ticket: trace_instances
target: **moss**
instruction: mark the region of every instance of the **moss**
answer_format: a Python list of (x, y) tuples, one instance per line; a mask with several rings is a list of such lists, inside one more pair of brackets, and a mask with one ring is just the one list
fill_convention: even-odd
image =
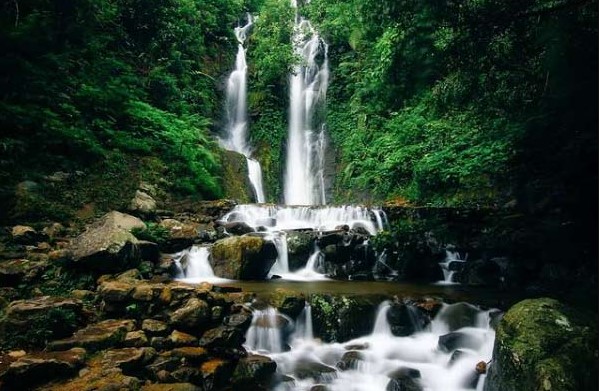
[(522, 389), (539, 390), (591, 390), (596, 379), (595, 367), (597, 335), (592, 316), (570, 308), (553, 299), (544, 298), (524, 300), (512, 307), (505, 315), (499, 325), (497, 332), (494, 355), (495, 359), (490, 371), (490, 379), (486, 390), (518, 390)]

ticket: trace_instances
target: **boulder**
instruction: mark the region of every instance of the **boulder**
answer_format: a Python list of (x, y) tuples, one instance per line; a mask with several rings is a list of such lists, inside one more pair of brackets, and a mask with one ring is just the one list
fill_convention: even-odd
[(98, 289), (99, 294), (102, 299), (106, 302), (111, 303), (120, 303), (128, 301), (132, 292), (136, 286), (130, 282), (120, 281), (116, 281), (108, 281), (102, 282)]
[(196, 330), (206, 327), (206, 323), (210, 321), (211, 316), (209, 304), (204, 301), (197, 298), (192, 298), (187, 301), (185, 305), (175, 311), (170, 315), (169, 322), (172, 326), (186, 330)]
[(119, 346), (123, 343), (128, 332), (133, 331), (136, 323), (132, 320), (106, 320), (88, 326), (75, 332), (72, 337), (65, 339), (55, 341), (48, 343), (48, 349), (53, 351), (66, 350), (75, 347), (80, 347), (84, 348), (90, 352), (94, 352), (108, 348)]
[(141, 190), (137, 190), (134, 197), (130, 202), (128, 210), (132, 213), (139, 216), (148, 218), (154, 216), (156, 212), (157, 204), (155, 200), (147, 193)]
[(355, 350), (351, 350), (344, 353), (340, 360), (335, 366), (341, 370), (357, 369), (358, 363), (364, 360), (364, 356), (362, 352)]
[(386, 387), (386, 391), (422, 391), (423, 389), (418, 380), (421, 376), (419, 371), (415, 369), (404, 367), (402, 367), (394, 371), (389, 374), (390, 380)]
[(477, 325), (477, 320), (480, 309), (470, 304), (463, 302), (453, 304), (446, 305), (441, 309), (437, 315), (437, 320), (446, 323), (449, 328), (449, 331), (453, 331), (465, 327), (473, 327)]
[(136, 348), (128, 347), (130, 348), (112, 349), (102, 352), (102, 361), (106, 364), (103, 366), (112, 366), (120, 368), (126, 373), (135, 372), (141, 370), (141, 368), (152, 360), (156, 355), (156, 351), (152, 348), (148, 347)]
[(34, 245), (38, 242), (43, 241), (47, 239), (46, 235), (42, 233), (38, 233), (34, 228), (27, 226), (21, 225), (17, 225), (12, 228), (11, 233), (12, 239), (15, 243), (27, 245)]
[(225, 223), (224, 226), (226, 232), (232, 235), (243, 235), (249, 233), (254, 232), (254, 229), (244, 222), (232, 222), (228, 223)]
[(139, 330), (140, 331), (132, 331), (127, 333), (124, 340), (124, 346), (129, 347), (141, 347), (149, 345), (148, 339), (146, 335), (143, 331)]
[(243, 235), (245, 236), (234, 236), (217, 241), (213, 246), (210, 261), (215, 274), (220, 277), (232, 279), (245, 280), (261, 280), (266, 278), (272, 266), (275, 262), (277, 258), (277, 252), (273, 243), (265, 241), (262, 237)]
[(314, 250), (315, 241), (318, 233), (314, 231), (307, 231), (304, 230), (300, 231), (291, 231), (287, 232), (288, 261), (290, 270), (294, 271), (302, 268), (306, 266), (306, 263)]
[(83, 366), (86, 353), (85, 349), (74, 348), (63, 352), (43, 352), (27, 354), (10, 363), (9, 367), (0, 376), (0, 383), (7, 389), (27, 389), (32, 386), (52, 379), (75, 374)]
[(489, 260), (474, 260), (476, 261), (466, 262), (462, 270), (458, 275), (458, 281), (463, 284), (477, 286), (496, 286), (500, 283), (501, 269), (499, 265), (493, 261)]
[(167, 337), (166, 341), (167, 345), (176, 348), (176, 347), (195, 346), (197, 345), (198, 340), (195, 336), (175, 330)]
[(208, 352), (205, 348), (201, 347), (185, 346), (186, 347), (181, 347), (171, 350), (171, 354), (175, 357), (179, 357), (184, 358), (187, 362), (194, 363), (199, 363), (205, 361), (208, 357)]
[(335, 368), (328, 366), (324, 364), (306, 359), (301, 359), (296, 363), (293, 371), (295, 375), (298, 379), (302, 379), (311, 378), (318, 382), (329, 380), (337, 376), (337, 372)]
[(412, 334), (415, 332), (423, 330), (430, 322), (430, 320), (423, 311), (416, 307), (407, 303), (399, 302), (393, 302), (390, 307), (387, 313), (387, 319), (390, 325), (393, 335), (398, 336), (407, 336)]
[(150, 319), (145, 319), (142, 323), (142, 329), (147, 335), (154, 336), (163, 336), (169, 334), (170, 330), (168, 324), (164, 322), (158, 320)]
[(240, 359), (233, 374), (232, 380), (233, 388), (238, 389), (255, 390), (270, 385), (271, 380), (276, 370), (277, 365), (273, 360), (268, 357), (253, 354)]
[(62, 338), (68, 336), (78, 327), (84, 323), (85, 319), (82, 302), (76, 299), (44, 296), (32, 299), (13, 301), (6, 308), (4, 317), (0, 323), (0, 329), (3, 340), (10, 345), (21, 346), (41, 346), (48, 339)]
[(202, 375), (204, 387), (204, 390), (217, 390), (222, 388), (226, 385), (230, 383), (231, 377), (234, 369), (234, 365), (232, 362), (219, 358), (215, 358), (203, 363), (200, 368)]
[(198, 229), (200, 225), (197, 223), (183, 223), (174, 219), (165, 219), (160, 222), (159, 226), (168, 230), (169, 232), (169, 238), (161, 246), (161, 250), (164, 252), (177, 252), (189, 247), (198, 239)]
[(489, 368), (484, 390), (489, 391), (541, 390), (562, 391), (587, 390), (597, 390), (597, 327), (595, 317), (565, 305), (554, 299), (542, 298), (525, 300), (516, 304), (507, 311), (499, 324), (496, 335), (493, 354), (493, 360)]
[(137, 245), (138, 241), (129, 231), (134, 228), (145, 229), (145, 224), (138, 218), (114, 211), (107, 214), (88, 227), (86, 231), (73, 240), (71, 248), (73, 259), (76, 265), (89, 270), (108, 272), (117, 272), (136, 266), (140, 260), (140, 252)]
[(478, 336), (462, 332), (452, 332), (447, 334), (440, 336), (438, 340), (438, 348), (442, 351), (448, 353), (453, 351), (457, 349), (470, 349), (475, 350), (479, 348), (484, 341)]
[(38, 261), (32, 261), (25, 259), (13, 259), (15, 260), (1, 261), (0, 264), (0, 286), (8, 286), (13, 287), (23, 283), (30, 282), (40, 275), (48, 266), (48, 262)]
[(305, 307), (305, 297), (302, 293), (284, 288), (278, 288), (269, 296), (269, 303), (279, 311), (293, 319), (297, 318), (297, 317)]
[(243, 331), (236, 327), (220, 326), (219, 327), (208, 330), (202, 336), (199, 341), (200, 346), (208, 348), (240, 348), (244, 341), (245, 335)]
[(203, 391), (205, 388), (189, 383), (171, 383), (169, 384), (148, 384), (141, 387), (141, 391)]

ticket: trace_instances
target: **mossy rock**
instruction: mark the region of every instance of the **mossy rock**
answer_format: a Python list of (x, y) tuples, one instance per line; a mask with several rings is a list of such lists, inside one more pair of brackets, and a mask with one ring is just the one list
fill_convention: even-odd
[(277, 257), (277, 250), (271, 242), (266, 242), (262, 237), (247, 235), (242, 236), (234, 236), (217, 241), (212, 248), (210, 262), (217, 276), (225, 278), (244, 280), (260, 280), (266, 278), (270, 269), (275, 262)]
[(591, 315), (584, 314), (553, 299), (542, 298), (524, 300), (513, 306), (505, 315), (498, 326), (494, 349), (494, 357), (485, 386), (485, 391), (505, 391), (528, 390), (553, 391), (597, 390), (597, 336), (596, 325)]

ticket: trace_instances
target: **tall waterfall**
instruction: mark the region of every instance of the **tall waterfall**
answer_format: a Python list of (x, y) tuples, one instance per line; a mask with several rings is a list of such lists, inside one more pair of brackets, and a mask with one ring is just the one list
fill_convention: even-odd
[[(324, 180), (324, 161), (326, 146), (325, 125), (322, 113), (325, 101), (329, 78), (328, 55), (328, 46), (308, 20), (303, 18), (296, 12), (292, 41), (295, 54), (301, 59), (301, 63), (296, 65), (293, 73), (290, 78), (290, 94), (289, 127), (287, 150), (287, 157), (284, 192), (284, 197), (286, 205), (311, 205), (326, 204)], [(296, 1), (292, 1), (292, 6), (297, 7)]]
[(243, 154), (246, 158), (247, 162), (249, 179), (254, 191), (256, 199), (259, 203), (265, 202), (265, 198), (262, 181), (262, 173), (260, 165), (258, 161), (251, 158), (251, 149), (247, 142), (248, 121), (247, 110), (247, 73), (246, 50), (244, 47), (244, 43), (253, 24), (253, 20), (252, 16), (248, 14), (248, 21), (246, 25), (235, 28), (235, 34), (238, 41), (238, 49), (236, 57), (235, 68), (227, 80), (226, 103), (227, 124), (226, 131), (227, 138), (221, 142), (225, 148)]

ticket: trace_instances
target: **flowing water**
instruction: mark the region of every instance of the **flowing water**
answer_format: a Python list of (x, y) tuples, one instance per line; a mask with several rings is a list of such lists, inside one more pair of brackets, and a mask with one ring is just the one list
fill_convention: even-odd
[(439, 284), (455, 284), (459, 283), (454, 280), (456, 272), (461, 268), (466, 261), (461, 259), (459, 252), (448, 250), (446, 250), (446, 257), (444, 261), (439, 264), (444, 276), (444, 280), (436, 282)]
[[(277, 386), (276, 390), (309, 390), (317, 384), (323, 384), (331, 391), (370, 391), (400, 389), (402, 381), (414, 382), (427, 391), (449, 391), (482, 390), (485, 375), (479, 375), (476, 371), (477, 364), (482, 361), (487, 362), (491, 359), (495, 332), (490, 326), (490, 311), (484, 311), (464, 303), (445, 305), (427, 327), (408, 336), (393, 336), (387, 316), (390, 306), (389, 302), (382, 302), (376, 314), (375, 326), (370, 334), (342, 343), (323, 343), (312, 332), (311, 309), (308, 304), (295, 322), (287, 323), (276, 321), (281, 315), (273, 308), (255, 312), (254, 317), (258, 317), (247, 332), (248, 342), (246, 346), (248, 350), (268, 355), (277, 363), (277, 373), (287, 376), (287, 380)], [(461, 338), (455, 346), (440, 343), (440, 337), (453, 332)], [(395, 388), (387, 388), (394, 378), (398, 379)], [(471, 315), (464, 317), (464, 310)], [(289, 327), (295, 329), (289, 334)]]
[(208, 247), (204, 246), (192, 246), (192, 247), (176, 254), (173, 256), (177, 270), (176, 278), (189, 283), (199, 283), (203, 282), (218, 283), (223, 283), (230, 282), (230, 280), (217, 277), (214, 272), (209, 262), (210, 251)]
[[(326, 146), (325, 125), (323, 112), (325, 103), (329, 79), (328, 52), (328, 46), (311, 24), (296, 11), (292, 40), (294, 52), (302, 62), (294, 67), (290, 80), (289, 127), (287, 149), (287, 158), (284, 191), (284, 197), (286, 205), (313, 205), (326, 204), (324, 166)], [(296, 8), (298, 4), (292, 3)]]
[(235, 28), (235, 35), (238, 41), (238, 47), (235, 64), (235, 68), (231, 73), (227, 81), (226, 100), (226, 112), (227, 116), (226, 139), (220, 141), (224, 148), (243, 154), (246, 158), (248, 169), (248, 176), (257, 202), (261, 203), (265, 202), (265, 198), (262, 181), (262, 173), (260, 165), (258, 161), (251, 158), (251, 149), (247, 141), (248, 126), (247, 105), (247, 72), (246, 51), (244, 45), (250, 30), (253, 25), (253, 20), (252, 16), (248, 14), (247, 18), (248, 20), (246, 25)]

